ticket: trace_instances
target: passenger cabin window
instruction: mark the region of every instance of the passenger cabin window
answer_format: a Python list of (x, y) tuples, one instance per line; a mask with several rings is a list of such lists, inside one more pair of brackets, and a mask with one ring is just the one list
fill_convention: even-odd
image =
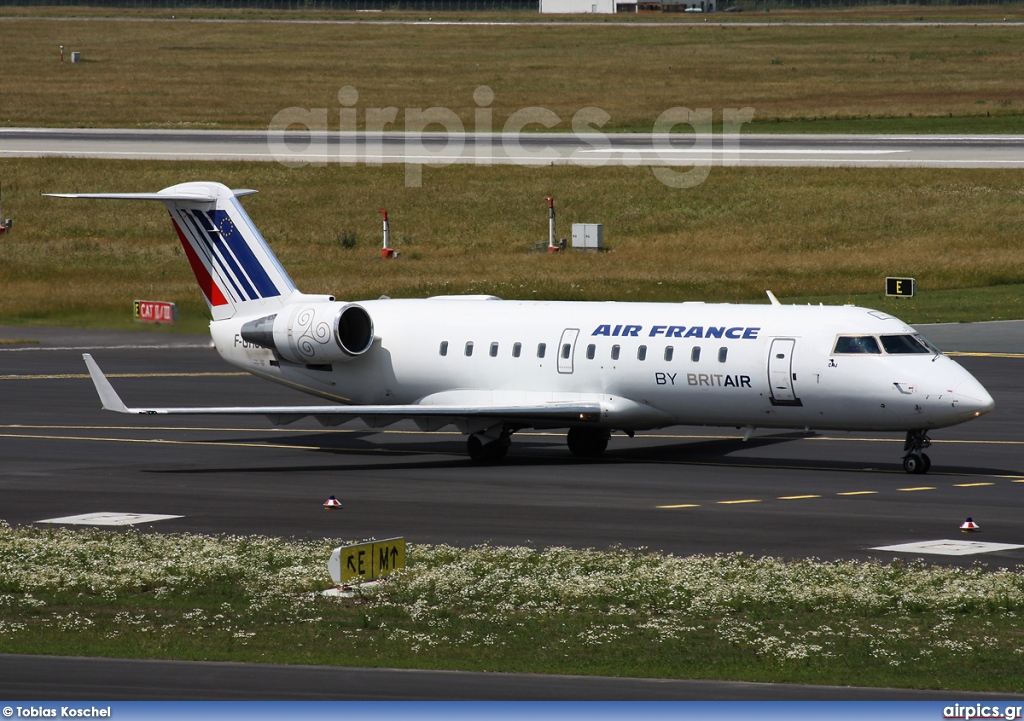
[(546, 353), (546, 343), (539, 343), (537, 349), (537, 358), (544, 358)]
[(561, 357), (564, 359), (569, 359), (570, 357), (572, 346), (568, 343), (563, 344), (561, 351)]
[(442, 356), (446, 356), (448, 351), (448, 341), (443, 341), (440, 343), (439, 354)]
[(646, 358), (647, 352), (647, 348), (644, 344), (638, 347), (637, 354), (637, 359), (643, 362)]
[(593, 343), (587, 346), (586, 356), (588, 360), (594, 360), (596, 352), (596, 347)]
[(489, 353), (491, 357), (497, 357), (499, 345), (497, 342), (491, 342)]
[(912, 335), (884, 335), (880, 337), (885, 352), (891, 354), (931, 353), (930, 349), (920, 342)]
[(673, 360), (674, 350), (673, 346), (666, 346), (664, 353), (664, 361), (669, 361)]
[(692, 348), (691, 355), (691, 361), (695, 363), (699, 362), (700, 358), (701, 350), (699, 346)]
[(470, 357), (473, 353), (474, 342), (470, 341), (465, 344), (465, 356)]
[(620, 345), (613, 345), (611, 351), (611, 359), (615, 361), (619, 360), (620, 354)]
[(512, 356), (516, 358), (520, 357), (521, 353), (522, 345), (519, 341), (513, 344), (512, 352)]
[(721, 363), (725, 363), (727, 359), (728, 351), (728, 347), (720, 347), (718, 354), (718, 361)]
[(834, 351), (833, 352), (837, 354), (880, 354), (881, 352), (877, 340), (872, 336), (842, 336), (837, 339)]

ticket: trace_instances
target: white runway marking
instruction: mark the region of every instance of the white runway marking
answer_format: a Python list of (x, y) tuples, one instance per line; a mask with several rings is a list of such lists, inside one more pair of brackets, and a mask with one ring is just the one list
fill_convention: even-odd
[(212, 343), (199, 343), (197, 344), (140, 344), (118, 345), (79, 346), (57, 347), (36, 346), (14, 347), (0, 347), (0, 352), (58, 351), (114, 350), (119, 349), (175, 349), (212, 348)]
[(889, 551), (903, 553), (919, 553), (954, 556), (960, 556), (1023, 548), (1024, 546), (1020, 545), (962, 540), (937, 540), (931, 541), (910, 543), (871, 548), (871, 550)]
[(103, 512), (97, 512), (88, 514), (41, 520), (36, 523), (80, 525), (115, 526), (125, 526), (162, 520), (179, 518), (183, 516), (173, 515)]
[(789, 149), (779, 148), (775, 149), (769, 148), (754, 149), (750, 148), (676, 148), (639, 147), (635, 148), (578, 149), (579, 153), (634, 153), (639, 152), (660, 154), (665, 153), (716, 154), (740, 155), (751, 154), (774, 155), (784, 154), (789, 155), (877, 155), (907, 153), (911, 151), (904, 149), (833, 149), (825, 148), (817, 149), (803, 148)]

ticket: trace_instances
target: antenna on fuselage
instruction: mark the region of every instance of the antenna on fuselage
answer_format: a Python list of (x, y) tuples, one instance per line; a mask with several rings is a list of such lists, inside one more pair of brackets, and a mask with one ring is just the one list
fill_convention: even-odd
[(771, 290), (766, 290), (766, 292), (771, 304), (777, 306), (781, 305), (780, 301), (777, 298)]

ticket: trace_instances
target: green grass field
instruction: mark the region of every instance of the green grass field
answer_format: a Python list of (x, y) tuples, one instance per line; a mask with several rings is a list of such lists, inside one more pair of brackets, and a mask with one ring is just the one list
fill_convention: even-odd
[[(1024, 50), (1019, 28), (995, 22), (956, 26), (915, 25), (882, 27), (845, 23), (832, 27), (779, 23), (717, 26), (696, 22), (681, 25), (607, 26), (599, 22), (582, 25), (404, 25), (205, 22), (166, 18), (173, 11), (153, 11), (167, 21), (36, 18), (6, 7), (0, 11), (0, 62), (4, 75), (0, 124), (10, 126), (217, 128), (266, 128), (279, 111), (291, 107), (329, 109), (327, 129), (339, 128), (339, 90), (347, 85), (358, 89), (358, 127), (365, 127), (366, 108), (399, 108), (395, 130), (405, 128), (404, 108), (449, 107), (468, 130), (478, 129), (473, 91), (483, 85), (494, 91), (491, 127), (500, 130), (514, 111), (533, 106), (549, 108), (561, 119), (555, 130), (570, 130), (572, 115), (582, 108), (597, 106), (612, 116), (604, 130), (649, 132), (659, 114), (672, 107), (712, 108), (719, 122), (723, 108), (755, 108), (754, 122), (745, 130), (810, 132), (1021, 132), (1024, 128), (1024, 102), (1018, 85)], [(83, 53), (81, 64), (60, 63), (58, 45)], [(1018, 5), (994, 11), (1015, 21), (1024, 17)], [(798, 20), (816, 17), (805, 12), (791, 15)], [(246, 17), (223, 10), (221, 17)], [(965, 8), (965, 17), (983, 17)], [(915, 8), (915, 18), (931, 12)], [(743, 13), (744, 20), (764, 13)]]
[[(884, 275), (917, 276), (923, 295), (893, 308), (915, 321), (1018, 317), (1023, 276), (1017, 244), (1021, 228), (1014, 172), (716, 169), (705, 184), (688, 192), (666, 189), (644, 169), (428, 168), (423, 190), (401, 188), (398, 167), (290, 169), (270, 165), (1, 160), (0, 177), (16, 230), (0, 244), (0, 322), (121, 325), (125, 301), (140, 296), (173, 299), (183, 307), (183, 328), (195, 330), (204, 323), (198, 295), (162, 214), (149, 207), (58, 202), (38, 197), (41, 192), (154, 189), (189, 179), (218, 179), (264, 191), (247, 205), (302, 288), (356, 298), (482, 291), (512, 298), (734, 301), (760, 299), (769, 287), (782, 297), (886, 305), (879, 295)], [(1001, 22), (1024, 18), (1024, 6), (970, 8), (868, 8), (846, 11), (717, 14), (716, 20), (766, 23), (717, 27), (703, 24), (607, 27), (597, 18), (585, 25), (468, 26), (453, 14), (450, 25), (189, 22), (203, 20), (366, 18), (365, 14), (193, 11), (169, 21), (174, 11), (2, 8), (4, 88), (0, 124), (11, 126), (262, 128), (284, 107), (328, 108), (328, 127), (340, 127), (338, 89), (350, 85), (358, 89), (357, 121), (364, 128), (367, 108), (398, 107), (397, 128), (404, 127), (403, 108), (451, 107), (468, 130), (478, 127), (473, 91), (483, 84), (494, 90), (490, 126), (499, 129), (517, 108), (551, 107), (566, 131), (576, 110), (596, 105), (612, 115), (604, 130), (645, 131), (663, 110), (676, 106), (756, 109), (748, 130), (791, 132), (1021, 132), (1024, 120), (1017, 70), (1022, 60), (1017, 28)], [(526, 252), (545, 237), (542, 197), (557, 197), (561, 237), (573, 221), (603, 222), (612, 253), (551, 258)], [(389, 207), (402, 262), (381, 266), (375, 254), (378, 207)], [(85, 55), (81, 65), (58, 62), (57, 43)], [(909, 21), (913, 26), (871, 27), (852, 23), (879, 19)], [(839, 21), (837, 28), (800, 25), (815, 20)], [(931, 26), (945, 20), (974, 21), (977, 25)], [(342, 247), (345, 234), (359, 238), (356, 249)]]
[(408, 545), (406, 569), (372, 595), (353, 599), (324, 598), (318, 592), (332, 585), (325, 565), (336, 542), (34, 528), (12, 529), (0, 520), (0, 652), (291, 663), (676, 678), (712, 678), (773, 682), (1024, 692), (1020, 669), (1024, 636), (1024, 572), (947, 568), (904, 563), (791, 561), (734, 554), (680, 558), (642, 551)]
[[(214, 180), (262, 191), (244, 204), (301, 290), (351, 299), (480, 293), (523, 299), (766, 302), (766, 288), (789, 302), (854, 302), (893, 311), (911, 322), (1020, 318), (1024, 260), (1021, 250), (1024, 214), (1018, 171), (980, 170), (714, 168), (705, 183), (688, 190), (667, 188), (646, 168), (517, 167), (513, 166), (424, 168), (423, 188), (405, 188), (403, 166), (286, 168), (270, 163), (148, 163), (54, 159), (4, 161), (4, 205), (16, 218), (15, 229), (0, 242), (0, 323), (127, 324), (133, 298), (169, 300), (179, 304), (184, 330), (200, 330), (206, 309), (165, 212), (152, 204), (43, 198), (46, 192), (153, 191), (185, 180)], [(571, 222), (603, 222), (607, 252), (549, 255), (532, 249), (547, 242), (547, 195), (557, 198), (559, 237), (569, 236)], [(884, 299), (885, 276), (916, 277), (921, 292), (913, 301)], [(379, 207), (390, 210), (393, 244), (403, 254), (399, 262), (381, 262)], [(345, 235), (356, 237), (355, 248), (345, 248)]]

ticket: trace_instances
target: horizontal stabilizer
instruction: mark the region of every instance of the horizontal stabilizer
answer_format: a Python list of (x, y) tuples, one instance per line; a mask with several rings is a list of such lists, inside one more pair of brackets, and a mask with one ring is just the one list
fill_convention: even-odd
[(137, 200), (171, 202), (187, 202), (210, 203), (217, 201), (214, 194), (197, 192), (169, 194), (159, 193), (100, 193), (78, 194), (43, 194), (49, 197), (87, 199), (128, 200)]
[[(62, 193), (49, 193), (44, 195), (48, 197), (83, 199), (134, 200), (169, 202), (182, 202), (211, 203), (216, 202), (218, 196), (213, 190), (200, 187), (197, 187), (186, 192), (175, 191), (177, 192), (121, 193), (78, 193), (74, 194)], [(257, 193), (258, 191), (250, 189), (239, 189), (230, 191), (236, 198)]]

